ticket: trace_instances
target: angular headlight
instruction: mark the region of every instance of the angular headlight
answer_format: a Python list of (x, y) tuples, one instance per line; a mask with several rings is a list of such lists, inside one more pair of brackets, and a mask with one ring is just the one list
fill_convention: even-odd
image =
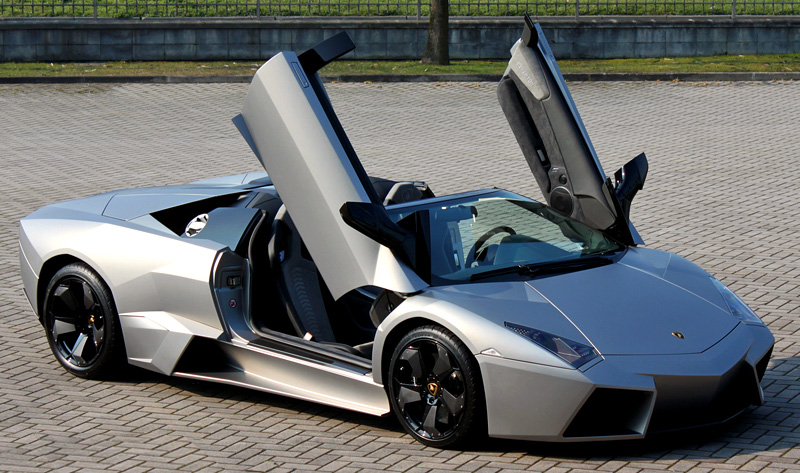
[(595, 348), (572, 340), (543, 331), (520, 325), (508, 322), (505, 322), (505, 327), (518, 334), (532, 341), (538, 345), (546, 349), (576, 368), (580, 367), (589, 361), (600, 356)]
[(732, 315), (744, 322), (763, 325), (763, 322), (752, 309), (749, 308), (745, 303), (720, 281), (713, 277), (710, 278), (719, 291), (726, 303)]

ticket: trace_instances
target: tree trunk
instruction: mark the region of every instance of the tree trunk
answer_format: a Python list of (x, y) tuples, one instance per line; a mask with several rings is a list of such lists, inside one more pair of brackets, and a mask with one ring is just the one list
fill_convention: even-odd
[(426, 64), (449, 65), (449, 4), (448, 0), (431, 0), (428, 38), (425, 52), (421, 62)]

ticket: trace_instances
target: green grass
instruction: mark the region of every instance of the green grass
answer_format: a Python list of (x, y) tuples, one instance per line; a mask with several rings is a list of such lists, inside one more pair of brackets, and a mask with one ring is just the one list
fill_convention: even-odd
[[(748, 55), (638, 59), (559, 60), (559, 66), (563, 73), (630, 73), (735, 72), (781, 72), (800, 71), (800, 54), (786, 54), (784, 55)], [(438, 66), (421, 64), (416, 61), (339, 61), (328, 66), (321, 72), (325, 74), (494, 74), (501, 75), (505, 70), (507, 65), (506, 61), (454, 61), (448, 66)]]
[[(800, 71), (800, 54), (786, 54), (788, 55), (724, 56), (680, 58), (631, 59), (583, 60), (560, 60), (559, 65), (564, 73), (649, 73), (660, 72), (669, 73), (692, 72), (787, 72)], [(252, 75), (261, 63), (247, 61), (214, 62), (118, 62), (96, 63), (0, 63), (0, 77), (53, 76), (119, 76), (164, 75), (174, 76), (197, 75)], [(320, 72), (324, 75), (353, 74), (375, 75), (380, 74), (398, 75), (409, 74), (502, 74), (508, 63), (501, 61), (454, 61), (450, 66), (438, 66), (421, 64), (416, 61), (345, 61), (333, 62)]]
[[(167, 17), (208, 17), (257, 16), (259, 9), (262, 16), (416, 16), (416, 2), (409, 0), (274, 0), (259, 2), (255, 0), (129, 0), (97, 0), (97, 13), (99, 17), (110, 18)], [(511, 3), (507, 0), (485, 0), (473, 3), (469, 0), (452, 0), (449, 14), (461, 16), (515, 16), (528, 12), (535, 16), (573, 16), (577, 5), (580, 15), (731, 15), (731, 2), (722, 0), (709, 0), (707, 4), (699, 0), (558, 0), (533, 0), (529, 3)], [(90, 17), (94, 15), (94, 2), (87, 0), (0, 0), (0, 17), (44, 17), (61, 16)], [(780, 0), (776, 3), (768, 0), (737, 0), (737, 14), (754, 15), (781, 15), (800, 14), (800, 0)], [(421, 3), (421, 15), (428, 15), (429, 8), (427, 0)]]
[(787, 54), (783, 55), (745, 55), (698, 57), (663, 58), (643, 59), (570, 60), (560, 60), (559, 65), (563, 72), (582, 73), (683, 73), (718, 72), (800, 72), (800, 54)]

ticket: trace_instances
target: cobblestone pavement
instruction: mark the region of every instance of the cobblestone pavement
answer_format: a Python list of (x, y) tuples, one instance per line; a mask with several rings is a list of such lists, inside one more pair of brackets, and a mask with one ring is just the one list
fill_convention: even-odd
[[(800, 83), (573, 83), (571, 89), (608, 173), (641, 151), (647, 151), (651, 165), (648, 183), (635, 202), (632, 217), (649, 246), (677, 252), (699, 263), (737, 291), (767, 322), (778, 340), (765, 380), (766, 403), (719, 430), (636, 442), (565, 446), (492, 440), (471, 451), (439, 451), (411, 441), (391, 418), (381, 419), (257, 392), (139, 372), (124, 381), (98, 382), (76, 379), (59, 368), (21, 291), (17, 258), (17, 220), (44, 204), (126, 187), (182, 183), (206, 177), (258, 170), (258, 163), (229, 121), (241, 105), (246, 85), (108, 85), (0, 86), (0, 196), (0, 471), (292, 471), (493, 471), (530, 470), (558, 473), (596, 471), (631, 473), (663, 471), (714, 473), (732, 470), (767, 473), (800, 470), (800, 413), (798, 406), (800, 367), (800, 258), (797, 251), (800, 191)], [(388, 177), (426, 179), (437, 194), (496, 185), (537, 197), (538, 193), (496, 102), (493, 84), (330, 84), (330, 95), (369, 173)]]

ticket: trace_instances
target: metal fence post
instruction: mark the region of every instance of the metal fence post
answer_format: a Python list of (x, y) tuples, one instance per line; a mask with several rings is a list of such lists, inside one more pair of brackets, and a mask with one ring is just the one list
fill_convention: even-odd
[(735, 19), (736, 15), (736, 0), (731, 0), (731, 19)]
[(93, 14), (95, 19), (99, 18), (98, 17), (98, 0), (93, 0)]
[(417, 20), (421, 19), (421, 0), (417, 0), (416, 18)]
[(256, 15), (257, 18), (260, 18), (261, 14), (260, 9), (261, 4), (261, 0), (257, 0), (256, 3), (257, 10)]
[(580, 14), (579, 12), (579, 8), (580, 0), (575, 0), (575, 18), (576, 20), (579, 19)]

